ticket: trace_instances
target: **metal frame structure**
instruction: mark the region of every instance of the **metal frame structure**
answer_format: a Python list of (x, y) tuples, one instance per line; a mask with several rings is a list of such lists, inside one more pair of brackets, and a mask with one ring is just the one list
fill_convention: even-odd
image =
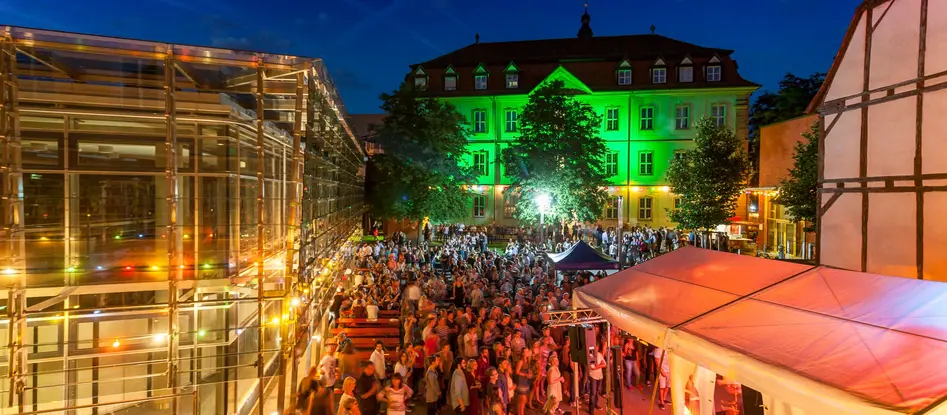
[[(869, 219), (871, 194), (913, 193), (915, 213), (913, 222), (915, 258), (902, 258), (904, 262), (913, 261), (916, 273), (904, 276), (923, 279), (925, 274), (924, 243), (925, 224), (924, 213), (925, 194), (947, 191), (947, 187), (938, 182), (947, 179), (947, 173), (924, 173), (923, 142), (924, 95), (947, 88), (947, 71), (929, 74), (925, 67), (928, 40), (927, 35), (929, 0), (921, 0), (917, 28), (917, 56), (915, 77), (883, 86), (871, 86), (873, 62), (883, 61), (886, 57), (872, 57), (874, 34), (881, 25), (900, 27), (905, 23), (892, 20), (888, 12), (899, 2), (884, 0), (865, 0), (858, 9), (842, 44), (841, 49), (819, 93), (809, 108), (810, 113), (818, 109), (820, 130), (819, 145), (819, 183), (817, 220), (819, 229), (816, 255), (818, 263), (826, 263), (823, 255), (824, 217), (845, 194), (860, 194), (860, 254), (858, 271), (869, 272)], [(869, 174), (869, 110), (881, 104), (904, 99), (915, 99), (913, 131), (905, 131), (904, 145), (913, 147), (912, 174), (878, 176)], [(856, 177), (825, 177), (826, 141), (836, 139), (834, 133), (845, 134), (834, 129), (846, 113), (857, 111), (859, 127), (857, 147), (852, 149), (858, 153), (858, 172)], [(859, 66), (861, 87), (859, 92), (827, 98), (848, 51), (864, 55)], [(857, 38), (856, 33), (862, 27), (863, 38)], [(826, 264), (833, 265), (837, 259), (833, 258)], [(896, 42), (903, 42), (908, 38), (899, 38)], [(855, 76), (847, 73), (841, 76)]]
[[(565, 327), (586, 324), (597, 324), (604, 323), (606, 328), (606, 348), (611, 351), (611, 323), (590, 309), (577, 309), (575, 310), (551, 311), (543, 313), (543, 323), (549, 327)], [(611, 413), (613, 387), (612, 386), (614, 380), (612, 379), (611, 370), (604, 369), (606, 394), (606, 404), (605, 409), (606, 413)], [(579, 383), (577, 376), (573, 376), (573, 396), (579, 396)], [(579, 414), (579, 399), (573, 399), (574, 413)], [(578, 369), (578, 363), (572, 361), (573, 367), (572, 366), (573, 373), (580, 373)]]
[(347, 124), (345, 110), (322, 62), (317, 59), (0, 26), (0, 286), (0, 305), (8, 316), (0, 321), (0, 335), (9, 339), (1, 350), (0, 413), (134, 413), (139, 404), (169, 414), (262, 414), (292, 405), (289, 389), (296, 383), (299, 365), (307, 364), (298, 350), (311, 349), (311, 333), (317, 332), (324, 301), (342, 262), (339, 250), (361, 232), (365, 152)]

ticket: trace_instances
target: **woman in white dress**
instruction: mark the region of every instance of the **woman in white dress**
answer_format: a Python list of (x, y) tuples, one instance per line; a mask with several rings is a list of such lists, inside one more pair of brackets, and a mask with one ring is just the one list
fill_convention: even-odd
[(564, 378), (560, 373), (559, 366), (559, 360), (557, 354), (553, 352), (549, 354), (548, 362), (549, 366), (547, 370), (547, 399), (543, 409), (543, 414), (555, 414), (559, 409), (559, 405), (563, 398), (562, 385)]

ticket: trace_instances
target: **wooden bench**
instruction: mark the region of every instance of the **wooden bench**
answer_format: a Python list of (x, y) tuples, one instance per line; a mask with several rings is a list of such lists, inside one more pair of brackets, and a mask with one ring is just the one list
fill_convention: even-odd
[(400, 327), (373, 327), (371, 328), (363, 327), (361, 328), (334, 328), (329, 331), (333, 336), (337, 336), (340, 332), (345, 332), (348, 337), (363, 337), (378, 338), (389, 337), (400, 338)]
[(342, 317), (337, 320), (338, 325), (342, 327), (398, 327), (400, 324), (398, 319), (382, 318), (377, 319), (359, 318), (350, 318)]
[[(367, 337), (351, 337), (349, 339), (354, 347), (360, 349), (373, 349), (375, 345), (376, 341), (381, 341), (387, 349), (392, 349), (400, 345), (400, 338), (395, 337), (371, 338)], [(326, 345), (337, 345), (337, 339), (333, 338), (326, 341)]]

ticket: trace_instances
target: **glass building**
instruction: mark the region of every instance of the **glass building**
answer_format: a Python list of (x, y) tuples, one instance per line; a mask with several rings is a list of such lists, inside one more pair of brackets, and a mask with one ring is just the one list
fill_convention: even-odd
[(321, 61), (317, 59), (0, 26), (0, 286), (0, 312), (7, 314), (0, 322), (0, 413), (102, 414), (107, 413), (231, 414), (270, 413), (291, 404), (290, 390), (307, 361), (321, 318), (320, 309), (344, 244), (361, 231), (365, 153), (346, 122), (344, 107)]

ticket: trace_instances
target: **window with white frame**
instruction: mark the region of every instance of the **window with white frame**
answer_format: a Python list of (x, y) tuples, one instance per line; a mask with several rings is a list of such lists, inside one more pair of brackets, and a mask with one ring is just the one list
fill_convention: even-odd
[(480, 90), (488, 89), (487, 88), (487, 75), (475, 75), (475, 89)]
[(606, 108), (606, 131), (617, 131), (619, 128), (619, 108)]
[(475, 194), (473, 197), (473, 217), (477, 218), (481, 218), (485, 217), (486, 213), (487, 200), (485, 195)]
[(653, 130), (654, 112), (654, 107), (650, 106), (640, 107), (640, 130)]
[(677, 105), (675, 109), (675, 128), (679, 130), (689, 129), (690, 123), (689, 124), (690, 114), (690, 105)]
[(426, 89), (427, 85), (427, 77), (425, 76), (416, 76), (414, 82), (415, 87), (419, 89)]
[(722, 75), (722, 69), (720, 65), (710, 65), (706, 67), (706, 78), (708, 82), (714, 82), (721, 81)]
[(666, 83), (667, 77), (667, 72), (666, 68), (661, 67), (652, 68), (652, 84), (662, 84)]
[(504, 218), (513, 218), (515, 214), (516, 210), (517, 196), (513, 192), (509, 192), (504, 194)]
[(517, 121), (518, 115), (516, 110), (506, 110), (505, 115), (505, 126), (506, 124), (505, 132), (516, 132), (518, 126)]
[(612, 152), (606, 153), (605, 165), (606, 175), (608, 177), (613, 177), (618, 174), (619, 160), (619, 152), (614, 151)]
[(639, 153), (639, 161), (638, 165), (639, 169), (639, 176), (649, 176), (653, 175), (653, 152), (649, 151), (643, 151)]
[(474, 110), (473, 114), (474, 116), (474, 133), (485, 133), (487, 124), (486, 119), (486, 110)]
[(489, 163), (489, 152), (484, 150), (473, 152), (473, 166), (474, 172), (478, 175), (483, 176), (488, 175)]
[(688, 83), (693, 82), (693, 66), (683, 66), (678, 68), (679, 76), (678, 78), (679, 82)]
[(444, 78), (444, 90), (449, 91), (451, 91), (456, 90), (457, 84), (457, 79), (456, 75), (446, 75)]
[(722, 127), (726, 125), (726, 105), (717, 103), (719, 104), (712, 104), (711, 109), (711, 116), (714, 121), (717, 127)]
[(605, 218), (614, 220), (618, 219), (619, 211), (619, 197), (615, 196), (610, 196), (608, 200), (607, 204), (605, 208)]
[(617, 72), (617, 79), (619, 85), (632, 85), (632, 73), (631, 69), (619, 69)]
[(684, 154), (684, 150), (675, 150), (673, 154), (673, 158), (676, 160), (683, 158)]
[(518, 87), (518, 74), (516, 73), (510, 73), (506, 74), (506, 88), (511, 89), (519, 88)]
[(651, 220), (652, 218), (653, 198), (646, 196), (639, 198), (638, 202), (638, 220)]

